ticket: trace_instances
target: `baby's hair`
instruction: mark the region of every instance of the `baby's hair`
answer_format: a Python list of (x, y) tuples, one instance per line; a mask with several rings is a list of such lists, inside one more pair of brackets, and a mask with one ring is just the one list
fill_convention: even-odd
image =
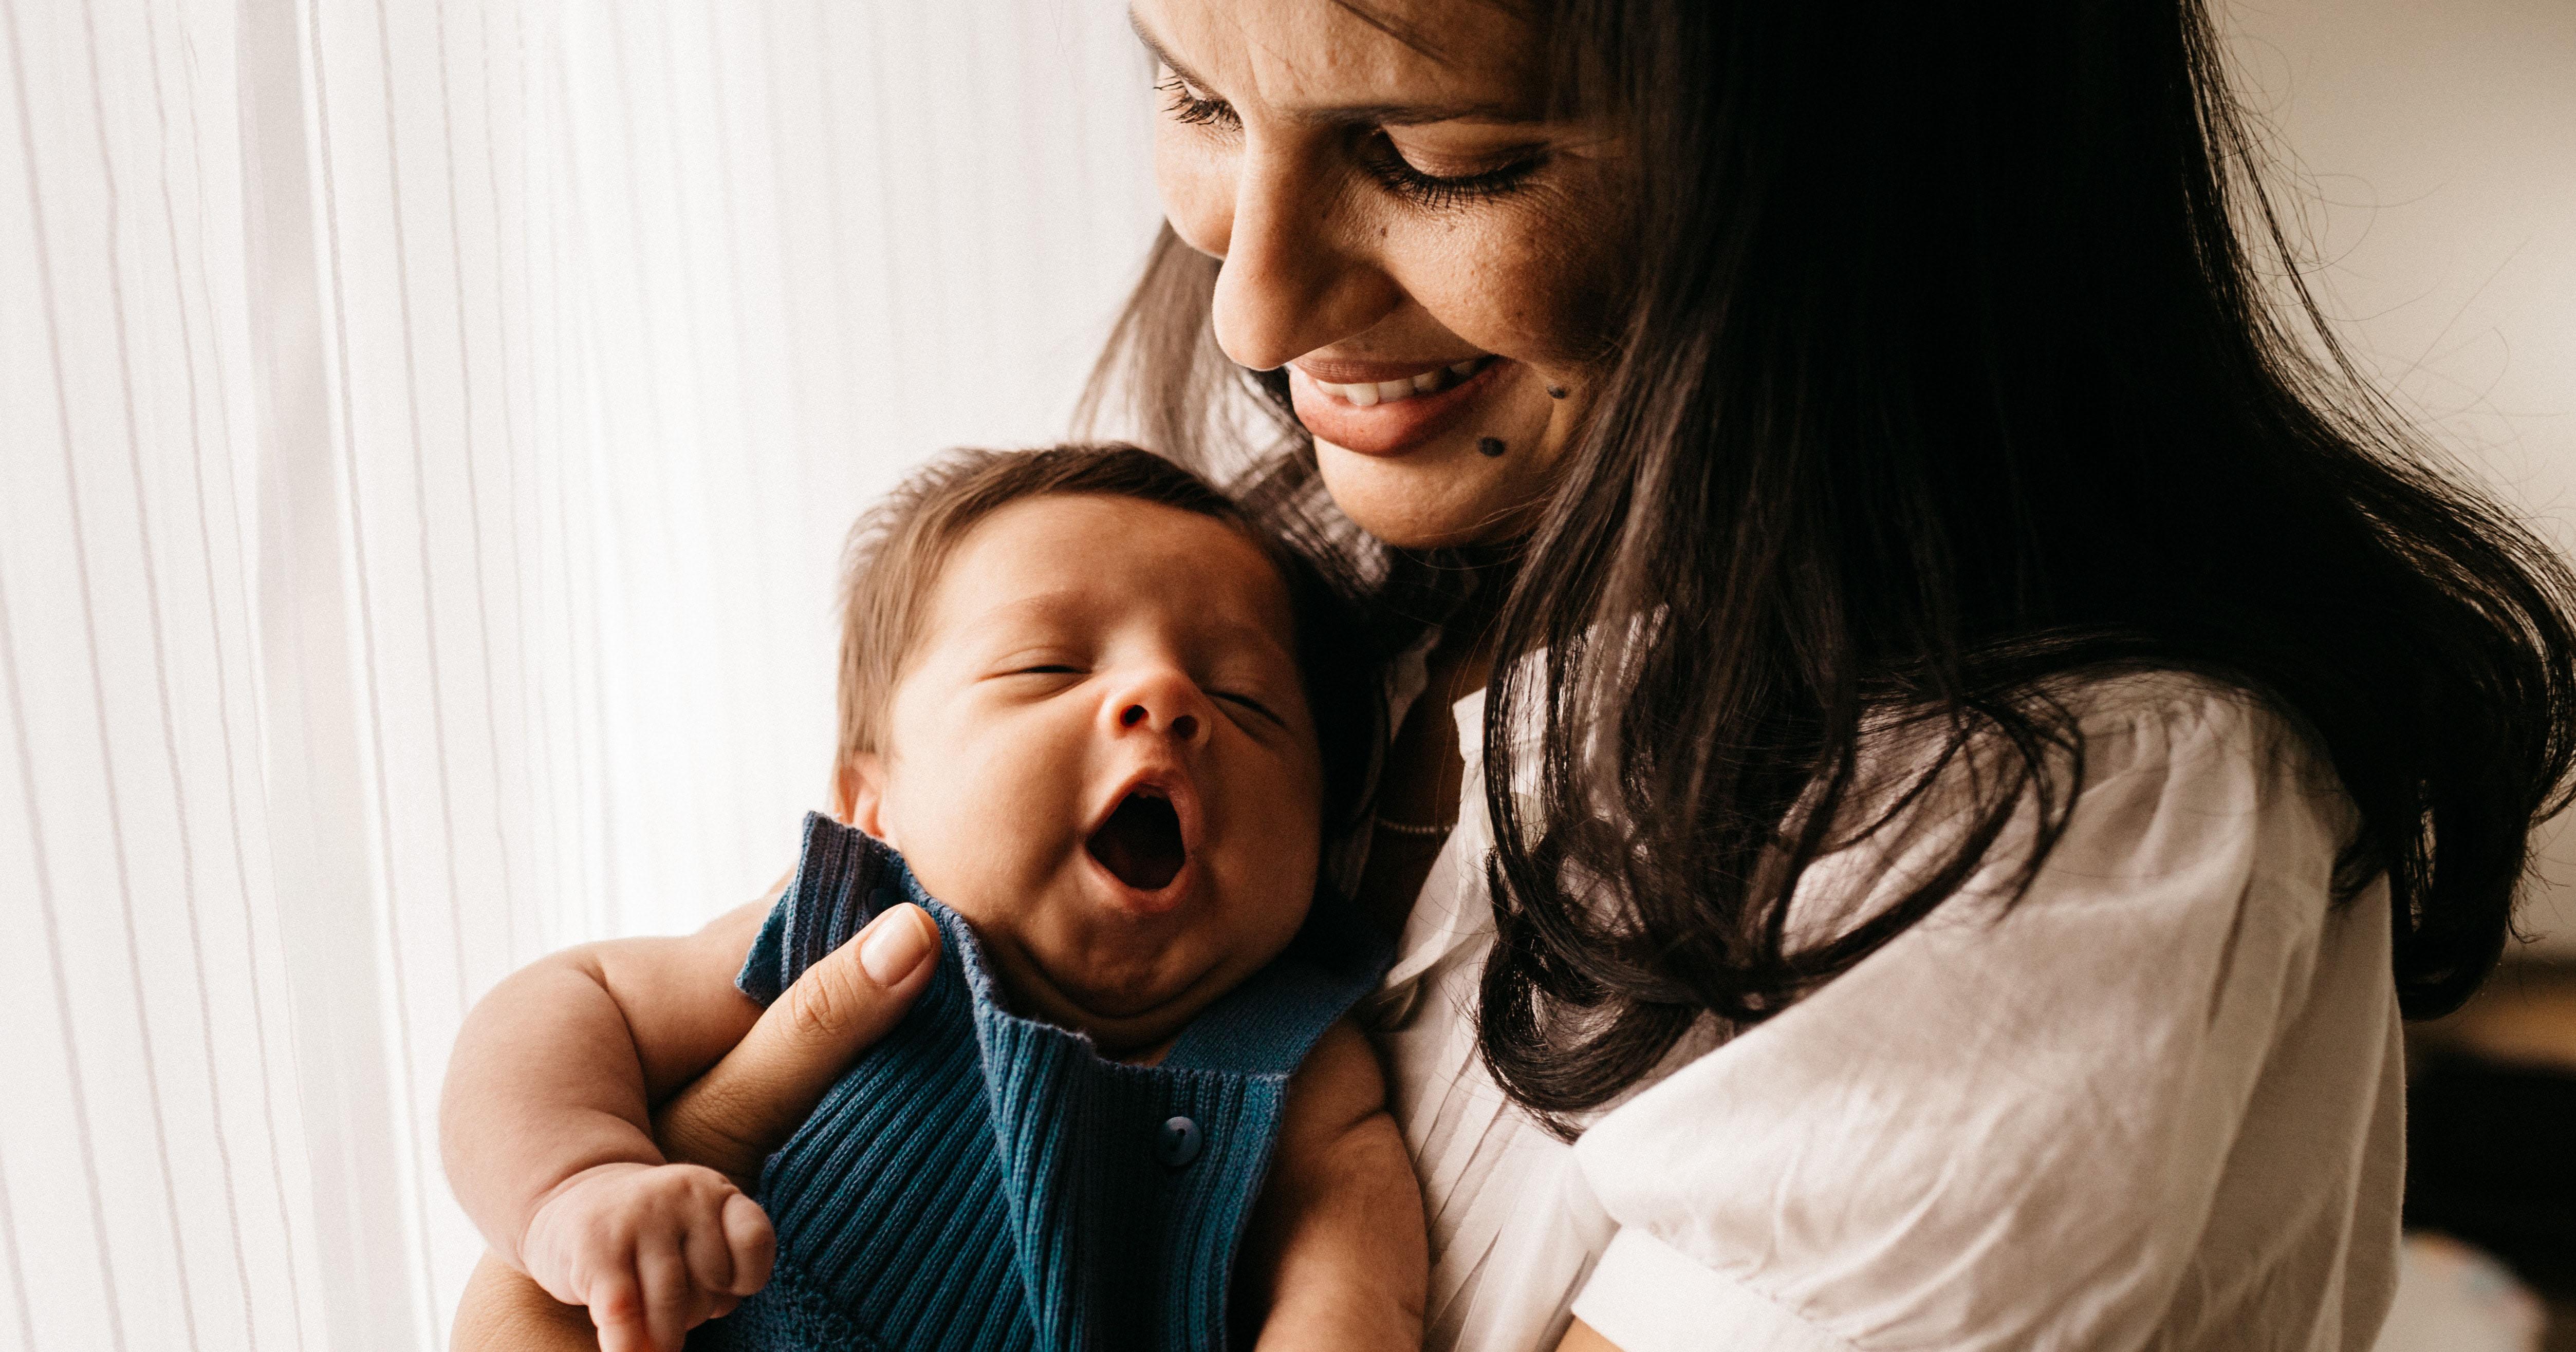
[(1341, 603), (1304, 558), (1258, 527), (1233, 499), (1191, 471), (1159, 455), (1130, 445), (1106, 442), (1017, 451), (962, 449), (949, 452), (915, 472), (858, 520), (846, 546), (843, 571), (836, 770), (883, 749), (891, 698), (919, 634), (925, 603), (957, 543), (993, 512), (1016, 502), (1053, 495), (1094, 495), (1142, 501), (1213, 519), (1234, 528), (1272, 560), (1288, 588), (1296, 616), (1298, 659), (1322, 749), (1328, 818), (1334, 805), (1352, 806), (1369, 753), (1366, 705), (1342, 686), (1365, 669)]

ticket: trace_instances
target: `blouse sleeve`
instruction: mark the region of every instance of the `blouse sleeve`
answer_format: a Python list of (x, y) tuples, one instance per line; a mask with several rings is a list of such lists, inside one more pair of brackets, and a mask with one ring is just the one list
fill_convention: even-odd
[[(1994, 903), (1997, 868), (1814, 996), (1694, 1061), (1603, 1116), (1578, 1142), (1577, 1161), (1618, 1229), (1573, 1310), (1626, 1352), (1685, 1347), (1774, 1352), (1894, 1348), (2125, 1348), (2145, 1344), (2189, 1265), (2268, 1052), (2308, 982), (2326, 917), (2335, 846), (2350, 809), (2277, 720), (2230, 693), (2169, 685), (2084, 718), (2087, 772), (2058, 846), (2017, 905)], [(1811, 868), (1794, 909), (1874, 907), (1907, 877), (1908, 850), (1864, 845)]]

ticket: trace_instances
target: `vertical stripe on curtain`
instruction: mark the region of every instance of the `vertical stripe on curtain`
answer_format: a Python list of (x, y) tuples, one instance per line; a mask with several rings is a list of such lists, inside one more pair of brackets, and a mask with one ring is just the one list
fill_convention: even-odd
[(0, 0), (10, 81), (0, 132), (0, 890), (0, 1075), (12, 1089), (0, 1138), (0, 1348), (436, 1348), (479, 1243), (443, 1189), (433, 1121), (447, 1043), (469, 1001), (517, 963), (582, 938), (688, 928), (756, 894), (789, 863), (797, 814), (818, 800), (829, 753), (833, 567), (849, 518), (906, 465), (945, 445), (1053, 440), (1152, 230), (1144, 69), (1116, 7), (1062, 0), (947, 6), (567, 0)]
[(317, 1333), (300, 1298), (319, 1277), (310, 1243), (310, 1189), (268, 849), (249, 498), (257, 451), (247, 427), (243, 208), (236, 99), (230, 15), (152, 6), (13, 3), (1, 11), (9, 65), (0, 236), (9, 282), (0, 321), (7, 443), (0, 500), (0, 688), (7, 707), (6, 790), (0, 790), (0, 893), (8, 904), (0, 1072), (9, 1086), (0, 1224), (9, 1234), (10, 1336), (30, 1347), (294, 1346)]

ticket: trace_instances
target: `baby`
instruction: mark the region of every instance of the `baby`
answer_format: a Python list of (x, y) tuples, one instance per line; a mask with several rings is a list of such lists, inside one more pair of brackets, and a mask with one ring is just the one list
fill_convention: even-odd
[[(541, 960), (485, 997), (459, 1037), (441, 1115), (454, 1189), (495, 1249), (559, 1300), (588, 1306), (604, 1352), (675, 1348), (713, 1314), (692, 1345), (764, 1349), (957, 1348), (1418, 1347), (1428, 1259), (1419, 1192), (1371, 1050), (1340, 1015), (1376, 980), (1385, 947), (1316, 896), (1328, 773), (1312, 690), (1316, 622), (1293, 561), (1202, 480), (1132, 447), (953, 456), (909, 484), (862, 523), (846, 584), (834, 821), (809, 816), (799, 867), (773, 907), (755, 902), (688, 938), (598, 943)], [(923, 925), (936, 920), (940, 963), (909, 1015), (845, 1075), (762, 1173), (756, 1204), (715, 1171), (663, 1162), (648, 1132), (650, 1106), (710, 1066), (801, 971), (875, 919)]]

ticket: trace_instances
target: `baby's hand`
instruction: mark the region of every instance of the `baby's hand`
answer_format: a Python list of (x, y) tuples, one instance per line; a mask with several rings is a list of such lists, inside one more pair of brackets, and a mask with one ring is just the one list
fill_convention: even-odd
[(775, 1233), (761, 1208), (718, 1172), (695, 1166), (618, 1163), (596, 1166), (568, 1179), (534, 1212), (519, 1250), (528, 1275), (558, 1301), (586, 1306), (598, 1331), (600, 1352), (680, 1352), (690, 1328), (731, 1311), (740, 1299), (767, 1284), (774, 1253)]

